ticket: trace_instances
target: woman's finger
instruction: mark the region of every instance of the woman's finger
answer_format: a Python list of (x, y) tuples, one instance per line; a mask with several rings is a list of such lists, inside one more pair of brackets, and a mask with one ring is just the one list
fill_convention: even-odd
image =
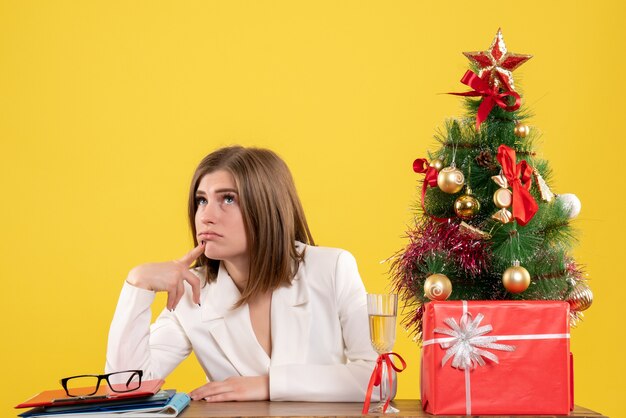
[(225, 385), (225, 382), (210, 382), (190, 392), (190, 396), (193, 400), (197, 400), (205, 398), (211, 396), (217, 395), (228, 391), (227, 385)]
[(179, 280), (176, 285), (177, 290), (176, 297), (173, 308), (174, 310), (182, 298), (184, 294), (185, 290), (184, 289), (184, 284), (183, 280)]
[(167, 290), (168, 293), (167, 302), (166, 306), (169, 311), (172, 311), (174, 309), (177, 295), (177, 288), (176, 286), (172, 288)]
[(183, 272), (184, 280), (188, 282), (192, 289), (192, 298), (194, 303), (200, 305), (200, 279), (194, 274), (189, 270), (185, 269)]
[(207, 396), (203, 398), (206, 402), (220, 402), (233, 401), (237, 400), (235, 394), (234, 396), (234, 392), (225, 392), (227, 393), (223, 393), (215, 395)]
[(201, 242), (200, 244), (182, 257), (178, 260), (182, 263), (187, 267), (189, 266), (203, 253), (205, 244)]

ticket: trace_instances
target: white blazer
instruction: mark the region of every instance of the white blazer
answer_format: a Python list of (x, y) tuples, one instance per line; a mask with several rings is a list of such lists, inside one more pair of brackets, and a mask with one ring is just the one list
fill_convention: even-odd
[[(290, 287), (277, 288), (272, 294), (271, 313), (271, 329), (272, 351), (270, 358), (258, 342), (252, 329), (248, 305), (231, 309), (241, 294), (222, 265), (216, 281), (201, 288), (201, 308), (192, 302), (190, 286), (186, 283), (185, 295), (173, 313), (165, 309), (150, 327), (151, 313), (150, 308), (155, 296), (154, 292), (124, 284), (109, 332), (106, 365), (107, 372), (131, 369), (144, 369), (144, 379), (165, 378), (193, 349), (209, 380), (220, 381), (232, 376), (246, 376), (269, 375), (271, 400), (296, 401), (362, 402), (377, 356), (370, 344), (365, 289), (358, 272), (355, 258), (345, 250), (308, 246), (298, 243), (298, 248), (307, 252)], [(378, 389), (373, 399), (378, 400)], [(193, 270), (200, 277), (201, 272)]]

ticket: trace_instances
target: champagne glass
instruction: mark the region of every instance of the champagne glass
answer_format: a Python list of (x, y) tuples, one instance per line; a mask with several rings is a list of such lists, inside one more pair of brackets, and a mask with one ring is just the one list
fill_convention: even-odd
[[(370, 338), (373, 348), (379, 355), (391, 352), (395, 341), (396, 322), (397, 312), (397, 294), (367, 294), (367, 307), (369, 319), (370, 334)], [(383, 363), (380, 387), (381, 397), (380, 402), (370, 408), (370, 413), (383, 413), (383, 409), (387, 398), (394, 388), (388, 387), (388, 373), (386, 365)], [(399, 410), (390, 405), (384, 413), (397, 413)]]

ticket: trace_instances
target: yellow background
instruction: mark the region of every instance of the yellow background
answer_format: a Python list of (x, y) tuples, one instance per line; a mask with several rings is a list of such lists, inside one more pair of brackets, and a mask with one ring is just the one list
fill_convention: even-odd
[[(458, 81), (469, 65), (460, 52), (487, 49), (500, 25), (510, 51), (535, 55), (514, 74), (526, 104), (535, 114), (530, 123), (544, 134), (538, 151), (550, 161), (555, 172), (553, 191), (577, 193), (584, 205), (576, 224), (581, 238), (574, 256), (586, 266), (596, 299), (582, 326), (573, 331), (572, 346), (575, 355), (576, 403), (617, 418), (625, 416), (624, 400), (624, 234), (624, 65), (624, 2), (542, 1), (470, 3), (465, 2), (387, 1), (47, 1), (1, 0), (0, 5), (0, 260), (2, 326), (0, 396), (3, 416), (13, 416), (12, 406), (38, 391), (57, 387), (59, 377), (103, 370), (108, 328), (121, 285), (129, 269), (140, 263), (175, 258), (191, 248), (185, 208), (188, 181), (200, 158), (216, 147), (233, 143), (271, 147), (284, 157), (293, 171), (317, 243), (345, 248), (355, 254), (368, 291), (377, 292), (388, 290), (388, 265), (379, 263), (404, 246), (403, 233), (411, 222), (419, 176), (411, 171), (412, 160), (435, 148), (433, 135), (446, 118), (463, 115), (460, 99), (440, 93), (466, 90)], [(419, 398), (419, 349), (400, 329), (395, 349), (407, 358), (410, 367), (400, 377), (399, 397)], [(201, 385), (205, 379), (196, 361), (188, 361), (167, 379), (167, 386), (187, 391)]]

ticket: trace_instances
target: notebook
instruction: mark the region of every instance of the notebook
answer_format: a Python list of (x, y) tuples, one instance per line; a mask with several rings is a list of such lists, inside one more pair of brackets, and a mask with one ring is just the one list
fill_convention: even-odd
[(43, 407), (36, 407), (20, 414), (19, 417), (27, 417), (46, 414), (48, 415), (57, 414), (63, 414), (89, 412), (111, 412), (130, 409), (136, 406), (147, 407), (161, 407), (167, 404), (176, 393), (176, 390), (161, 390), (154, 395), (146, 397), (119, 399), (115, 401), (78, 404)]
[(175, 393), (167, 401), (157, 405), (152, 402), (141, 403), (139, 402), (132, 405), (120, 406), (116, 403), (109, 406), (106, 404), (99, 404), (99, 406), (89, 409), (80, 408), (76, 411), (75, 406), (45, 408), (39, 407), (19, 415), (24, 418), (115, 418), (119, 417), (138, 418), (163, 417), (176, 417), (190, 404), (190, 397), (185, 393)]
[[(15, 406), (15, 408), (29, 408), (41, 406), (45, 407), (102, 402), (113, 402), (124, 399), (152, 396), (156, 394), (164, 383), (163, 379), (143, 381), (138, 389), (133, 391), (120, 393), (111, 391), (107, 384), (101, 385), (95, 394), (88, 396), (82, 396), (68, 397), (64, 389), (44, 391)], [(86, 387), (75, 390), (78, 393), (89, 393), (93, 391), (94, 387)], [(123, 389), (123, 384), (121, 384), (119, 389)], [(112, 385), (115, 387), (119, 385)]]

